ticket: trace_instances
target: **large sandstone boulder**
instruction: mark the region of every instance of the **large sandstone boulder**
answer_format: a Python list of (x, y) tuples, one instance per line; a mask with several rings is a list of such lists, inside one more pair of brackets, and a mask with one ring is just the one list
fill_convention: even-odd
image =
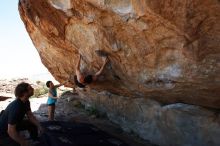
[[(162, 145), (220, 145), (218, 138), (220, 134), (219, 127), (220, 91), (220, 0), (19, 0), (19, 9), (21, 17), (32, 40), (40, 55), (42, 62), (56, 79), (61, 82), (67, 79), (75, 73), (76, 63), (80, 53), (83, 59), (81, 66), (81, 70), (87, 74), (93, 74), (100, 68), (103, 62), (103, 58), (96, 54), (97, 50), (103, 50), (109, 53), (110, 62), (106, 67), (102, 75), (96, 83), (90, 85), (90, 91), (80, 93), (82, 98), (87, 102), (96, 105), (98, 109), (107, 112), (110, 119), (128, 129), (132, 130), (143, 138)], [(107, 95), (100, 96), (103, 90)], [(75, 86), (73, 82), (68, 86)], [(204, 106), (212, 109), (205, 109)]]
[(220, 2), (217, 0), (128, 0), (39, 0), (20, 0), (19, 5), (19, 10), (28, 32), (41, 57), (43, 63), (58, 81), (63, 81), (73, 74), (75, 69), (77, 59), (79, 52), (83, 57), (81, 68), (85, 73), (93, 73), (97, 71), (102, 64), (103, 59), (96, 54), (96, 50), (103, 50), (109, 53), (110, 62), (99, 81), (90, 86), (97, 90), (106, 90), (120, 95), (136, 97), (152, 98), (164, 103), (171, 103), (180, 102), (198, 105), (215, 108), (220, 108), (220, 59), (219, 55), (220, 51)]

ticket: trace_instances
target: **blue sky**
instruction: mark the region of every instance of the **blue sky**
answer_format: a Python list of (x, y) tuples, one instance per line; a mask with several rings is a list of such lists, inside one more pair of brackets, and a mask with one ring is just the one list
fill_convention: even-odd
[(1, 0), (0, 3), (0, 79), (5, 78), (10, 78), (23, 77), (35, 75), (40, 74), (48, 74), (48, 72), (46, 68), (42, 65), (40, 58), (37, 51), (33, 45), (31, 40), (28, 35), (26, 31), (23, 23), (21, 19), (20, 18), (18, 10), (18, 0)]

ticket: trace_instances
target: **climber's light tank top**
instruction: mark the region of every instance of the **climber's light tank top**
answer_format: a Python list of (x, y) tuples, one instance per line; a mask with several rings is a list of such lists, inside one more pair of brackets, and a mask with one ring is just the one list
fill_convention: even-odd
[[(55, 104), (57, 101), (58, 100), (48, 96), (47, 104), (50, 105), (51, 104)], [(57, 92), (56, 88), (52, 88), (54, 89), (50, 89), (49, 92), (55, 97), (57, 97)]]

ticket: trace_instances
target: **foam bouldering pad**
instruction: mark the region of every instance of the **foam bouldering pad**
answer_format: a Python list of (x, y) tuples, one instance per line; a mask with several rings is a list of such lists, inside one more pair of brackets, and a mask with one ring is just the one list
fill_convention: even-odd
[(129, 145), (119, 139), (105, 132), (90, 124), (71, 122), (52, 121), (54, 122), (43, 122), (41, 123), (45, 130), (44, 134), (40, 137), (40, 143), (36, 146), (127, 146)]

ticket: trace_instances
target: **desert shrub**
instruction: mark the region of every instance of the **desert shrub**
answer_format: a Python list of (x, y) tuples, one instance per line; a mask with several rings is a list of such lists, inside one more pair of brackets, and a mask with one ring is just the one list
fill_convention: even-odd
[(41, 84), (41, 81), (36, 81), (37, 86), (38, 85)]
[(36, 88), (34, 91), (34, 93), (33, 97), (38, 97), (42, 95), (44, 95), (48, 93), (49, 89), (44, 85), (44, 86)]
[(90, 106), (92, 107), (88, 107), (86, 110), (89, 115), (94, 115), (98, 116), (99, 114), (99, 113), (96, 107), (94, 106)]

